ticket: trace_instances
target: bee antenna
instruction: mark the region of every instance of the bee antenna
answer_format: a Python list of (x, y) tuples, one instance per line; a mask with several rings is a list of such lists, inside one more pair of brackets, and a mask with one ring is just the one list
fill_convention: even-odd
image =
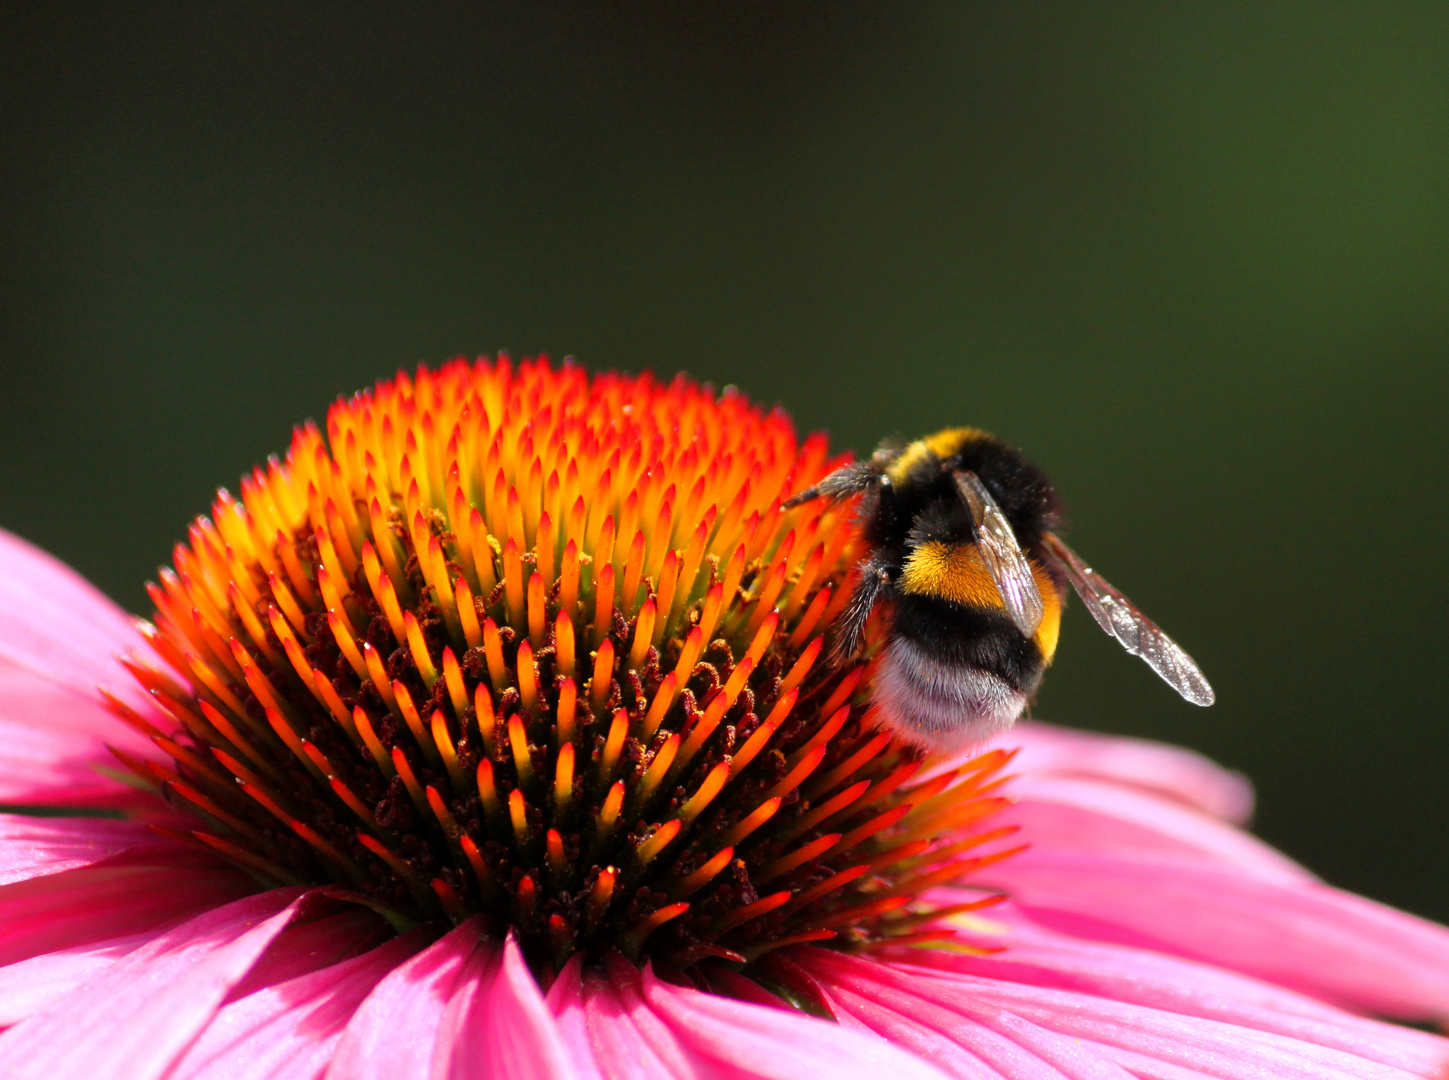
[(865, 491), (879, 484), (883, 474), (883, 466), (875, 460), (851, 462), (835, 470), (815, 485), (788, 498), (782, 504), (783, 508), (788, 509), (820, 497), (828, 498), (833, 503)]

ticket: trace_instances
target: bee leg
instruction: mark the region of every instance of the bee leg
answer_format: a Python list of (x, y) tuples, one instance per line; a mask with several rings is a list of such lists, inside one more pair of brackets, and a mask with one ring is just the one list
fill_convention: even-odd
[(879, 483), (883, 469), (875, 460), (850, 462), (825, 477), (817, 484), (785, 500), (782, 507), (788, 509), (821, 496), (835, 502), (867, 490)]
[(882, 596), (892, 587), (893, 577), (889, 564), (877, 554), (873, 554), (861, 563), (859, 575), (849, 600), (834, 624), (831, 635), (830, 661), (833, 666), (838, 666), (849, 660), (856, 652), (873, 609)]

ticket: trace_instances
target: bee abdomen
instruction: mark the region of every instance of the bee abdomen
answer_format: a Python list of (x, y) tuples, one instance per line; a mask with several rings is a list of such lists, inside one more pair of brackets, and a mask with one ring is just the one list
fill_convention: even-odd
[(1013, 689), (1029, 696), (1039, 684), (1045, 665), (1041, 650), (1035, 642), (1024, 637), (1002, 610), (957, 604), (931, 596), (905, 594), (898, 597), (892, 614), (891, 633), (895, 639), (910, 643), (918, 652), (948, 666), (982, 669), (998, 678)]
[(876, 680), (876, 697), (886, 722), (905, 740), (941, 753), (963, 750), (1012, 725), (1040, 681), (1045, 666), (1038, 645), (1022, 636), (1001, 612), (960, 606), (928, 596), (900, 596), (893, 612), (891, 634)]
[(990, 671), (970, 665), (946, 661), (927, 653), (908, 640), (897, 637), (886, 650), (877, 676), (875, 696), (885, 720), (905, 741), (940, 752), (953, 753), (979, 743), (1014, 723), (1026, 704), (1027, 694)]

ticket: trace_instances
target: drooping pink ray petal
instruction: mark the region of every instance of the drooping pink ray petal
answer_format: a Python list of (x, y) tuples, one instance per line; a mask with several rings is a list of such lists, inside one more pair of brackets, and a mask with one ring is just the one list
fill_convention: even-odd
[(1209, 814), (1163, 795), (1099, 779), (1025, 774), (1008, 787), (1015, 804), (1000, 815), (1000, 822), (1021, 827), (1020, 837), (1037, 850), (1141, 854), (1204, 859), (1219, 865), (1234, 867), (1264, 879), (1292, 883), (1314, 880), (1312, 874), (1263, 842)]
[(780, 1009), (790, 1009), (794, 1008), (773, 992), (768, 991), (761, 985), (727, 967), (722, 967), (708, 972), (709, 988), (722, 996), (749, 1003)]
[(0, 1035), (0, 1056), (13, 1080), (92, 1080), (99, 1076), (124, 1077), (128, 1080), (159, 1080), (205, 1028), (226, 996), (293, 917), (301, 901), (300, 889), (282, 889), (251, 896), (198, 916), (131, 953), (98, 978)]
[(991, 867), (981, 883), (1005, 890), (1034, 920), (1075, 936), (1139, 946), (1207, 961), (1328, 1000), (1374, 1012), (1417, 1019), (1449, 1016), (1449, 929), (1313, 881), (1286, 884), (1194, 859), (1030, 849), (1019, 857)]
[[(119, 763), (106, 747), (107, 742), (136, 755), (158, 757), (154, 746), (107, 711), (96, 694), (88, 694), (11, 663), (0, 661), (0, 803), (21, 805), (80, 806), (98, 805), (123, 808), (141, 796), (117, 780), (98, 772), (96, 767), (120, 769)], [(0, 569), (0, 583), (6, 577)]]
[(153, 850), (123, 853), (93, 865), (34, 878), (0, 888), (0, 966), (49, 952), (140, 932), (229, 903), (256, 890), (253, 880), (200, 852), (174, 845)]
[(394, 935), (385, 921), (369, 909), (348, 904), (339, 911), (310, 919), (306, 910), (282, 931), (245, 977), (230, 990), (225, 1005), (269, 987), (301, 977), (367, 951)]
[[(494, 1075), (553, 1080), (584, 1080), (595, 1071), (590, 1067), (581, 1068), (574, 1055), (570, 1053), (515, 940), (510, 936), (507, 941), (485, 1014), (488, 1020), (487, 1034)], [(585, 1055), (592, 1066), (591, 1055)]]
[(476, 1033), (470, 1027), (474, 1005), (485, 992), (485, 988), (491, 981), (500, 951), (499, 943), (480, 934), (459, 971), (451, 993), (444, 1006), (433, 1047), (427, 1076), (448, 1080), (473, 1073)]
[[(1215, 1075), (1250, 1078), (1269, 1075), (1290, 1080), (1322, 1080), (1325, 1076), (1364, 1077), (1409, 1077), (1413, 1073), (1309, 1041), (1147, 1007), (1117, 1003), (1089, 995), (1022, 987), (985, 980), (971, 987), (947, 986), (944, 980), (924, 980), (917, 990), (922, 996), (950, 1004), (967, 994), (1066, 1036), (1102, 1046), (1104, 1055), (1137, 1072), (1143, 1059)], [(1441, 1066), (1420, 1076), (1441, 1075)]]
[(583, 956), (576, 953), (565, 965), (550, 987), (545, 998), (545, 1004), (555, 1019), (561, 1043), (582, 1080), (605, 1080), (591, 1046), (583, 997)]
[(26, 815), (0, 814), (0, 887), (34, 877), (86, 866), (134, 847), (155, 848), (162, 844), (155, 834), (136, 823), (104, 818), (40, 818)]
[(701, 1064), (682, 1046), (669, 1029), (643, 1000), (639, 973), (624, 961), (610, 963), (608, 975), (595, 970), (584, 971), (581, 992), (591, 1049), (601, 1072), (611, 1079), (626, 1076), (640, 1080), (694, 1080), (702, 1077)]
[(135, 627), (134, 619), (67, 565), (6, 530), (0, 531), (0, 659), (90, 696), (98, 684), (113, 685), (117, 692), (129, 692), (135, 683), (116, 659), (118, 655), (139, 654), (154, 662), (154, 655)]
[(822, 972), (830, 1003), (837, 1016), (865, 1026), (893, 1044), (908, 1049), (952, 1075), (962, 1077), (989, 1077), (1004, 1080), (1130, 1080), (1126, 1071), (1091, 1048), (1002, 1010), (979, 1002), (958, 1001), (949, 1007), (875, 979)]
[(155, 938), (161, 931), (157, 929), (118, 938), (110, 938), (39, 955), (0, 968), (0, 1029), (8, 1027), (37, 1012), (109, 969), (122, 958)]
[(1378, 1063), (1419, 1072), (1431, 1072), (1449, 1055), (1449, 1041), (1426, 1032), (1361, 1017), (1290, 990), (1193, 961), (1124, 946), (1080, 941), (1032, 926), (1009, 905), (993, 910), (992, 917), (1012, 923), (1011, 947), (1004, 952), (986, 957), (941, 950), (897, 949), (881, 957), (919, 978), (924, 968), (1013, 983), (1073, 991), (1291, 1037), (1348, 1052)]
[(907, 966), (893, 971), (890, 966), (813, 949), (811, 957), (797, 957), (849, 1006), (869, 1016), (873, 1008), (885, 1007), (900, 1015), (928, 1017), (935, 1006), (960, 1016), (959, 1036), (968, 1036), (971, 1022), (1020, 1038), (1027, 1031), (1051, 1032), (1074, 1047), (1080, 1061), (1114, 1062), (1135, 1074), (1150, 1076), (1276, 1077), (1318, 1080), (1328, 1077), (1402, 1078), (1439, 1076), (1449, 1059), (1449, 1042), (1438, 1062), (1423, 1056), (1391, 1065), (1344, 1049), (1261, 1029), (1068, 991), (971, 976), (928, 975)]
[(330, 1080), (395, 1080), (405, 1077), (428, 1077), (443, 1013), (462, 969), (479, 941), (479, 919), (463, 923), (383, 978), (356, 1010), (341, 1036), (326, 1076)]
[(581, 1080), (591, 1072), (579, 1068), (512, 936), (490, 959), (488, 970), (466, 1002), (467, 1011), (451, 1026), (446, 1018), (439, 1042), (440, 1052), (449, 1039), (448, 1080)]
[(1225, 769), (1193, 751), (1147, 740), (1075, 730), (1038, 722), (1021, 722), (999, 736), (994, 743), (1005, 748), (1020, 748), (1012, 768), (1024, 774), (1090, 777), (1158, 792), (1231, 822), (1244, 823), (1251, 816), (1253, 801), (1252, 787), (1242, 775)]
[(642, 981), (644, 997), (652, 1011), (664, 1020), (675, 1039), (705, 1063), (704, 1074), (793, 1080), (802, 1076), (825, 1075), (843, 1080), (880, 1080), (884, 1075), (896, 1080), (940, 1080), (941, 1071), (883, 1039), (874, 1039), (805, 1015), (732, 1000), (663, 982), (646, 968)]
[[(867, 1035), (878, 1034), (875, 1028), (863, 1022), (848, 1011), (832, 1008), (829, 995), (824, 987), (809, 970), (797, 963), (793, 959), (800, 951), (795, 948), (786, 948), (768, 958), (768, 975), (801, 996), (805, 1000), (814, 1001), (844, 1030), (854, 1030)], [(805, 953), (806, 958), (813, 954)]]
[(344, 1029), (360, 1003), (382, 978), (414, 954), (424, 941), (416, 931), (393, 939), (366, 953), (251, 993), (224, 1006), (167, 1076), (167, 1080), (315, 1080), (324, 1073)]
[[(0, 966), (0, 1028), (12, 1025), (107, 969), (170, 925), (206, 906), (223, 903), (248, 891), (246, 880), (223, 870), (219, 881), (204, 880), (221, 867), (215, 862), (160, 838), (137, 823), (97, 818), (39, 818), (20, 815), (0, 815), (0, 878), (5, 886), (108, 862), (93, 873), (75, 873), (25, 889), (0, 887), (0, 910), (9, 915), (12, 930), (30, 929), (20, 944), (34, 949), (66, 938), (67, 932), (107, 935), (130, 924), (152, 927), (139, 933), (74, 944)], [(89, 890), (98, 891), (90, 904), (83, 903)]]

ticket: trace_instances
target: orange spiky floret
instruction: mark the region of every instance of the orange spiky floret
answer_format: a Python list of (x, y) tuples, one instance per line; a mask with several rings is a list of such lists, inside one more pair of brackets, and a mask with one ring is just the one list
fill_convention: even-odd
[(672, 383), (499, 358), (404, 374), (332, 406), (324, 434), (310, 423), (296, 430), (289, 453), (242, 479), (240, 500), (220, 491), (211, 519), (199, 518), (150, 593), (157, 607), (152, 642), (180, 679), (137, 665), (133, 671), (179, 728), (165, 733), (117, 701), (113, 709), (171, 757), (171, 766), (122, 760), (205, 822), (190, 836), (267, 883), (334, 882), (400, 924), (481, 914), (496, 933), (512, 928), (536, 966), (557, 966), (576, 950), (611, 948), (684, 967), (710, 958), (750, 962), (787, 943), (828, 940), (843, 948), (932, 939), (931, 912), (913, 904), (919, 892), (1010, 852), (975, 854), (1011, 831), (962, 832), (1001, 805), (993, 779), (1009, 757), (997, 751), (923, 782), (918, 756), (869, 722), (869, 665), (832, 669), (821, 661), (824, 630), (845, 599), (858, 548), (848, 504), (781, 505), (834, 467), (822, 435), (798, 443), (788, 417), (677, 377)]

